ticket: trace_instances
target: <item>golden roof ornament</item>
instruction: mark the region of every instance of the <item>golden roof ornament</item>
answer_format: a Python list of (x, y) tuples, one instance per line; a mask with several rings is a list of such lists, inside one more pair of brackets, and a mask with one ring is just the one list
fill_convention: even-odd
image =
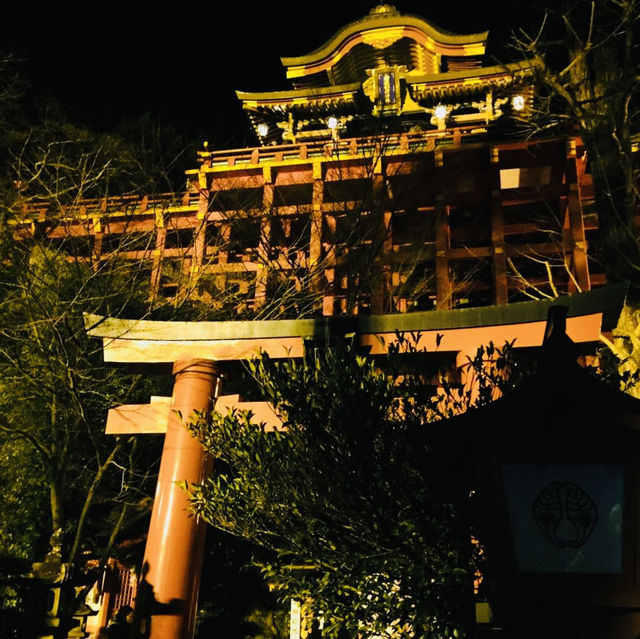
[(388, 4), (383, 4), (381, 3), (372, 8), (369, 15), (392, 14), (399, 14), (395, 6)]

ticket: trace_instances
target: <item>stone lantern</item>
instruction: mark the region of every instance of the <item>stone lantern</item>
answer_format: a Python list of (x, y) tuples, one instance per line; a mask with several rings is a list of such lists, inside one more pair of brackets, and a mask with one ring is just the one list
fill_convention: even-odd
[(420, 438), (424, 463), (456, 470), (450, 473), (469, 477), (464, 489), (474, 498), (473, 516), (487, 560), (485, 579), (489, 585), (489, 597), (494, 616), (492, 636), (527, 638), (635, 639), (640, 633), (640, 567), (638, 522), (640, 435), (640, 402), (596, 378), (576, 363), (579, 352), (565, 332), (566, 308), (554, 306), (550, 313), (545, 340), (539, 354), (536, 374), (507, 395), (485, 407), (442, 422), (434, 432)]

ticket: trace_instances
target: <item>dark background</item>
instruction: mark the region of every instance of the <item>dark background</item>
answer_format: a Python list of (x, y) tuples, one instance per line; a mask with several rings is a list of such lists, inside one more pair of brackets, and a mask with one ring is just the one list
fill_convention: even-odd
[[(207, 3), (174, 2), (169, 10), (132, 1), (128, 4), (88, 3), (81, 7), (65, 7), (53, 2), (40, 8), (23, 0), (22, 5), (12, 5), (0, 23), (0, 51), (16, 53), (24, 61), (21, 65), (30, 82), (32, 93), (53, 96), (62, 104), (71, 120), (108, 132), (127, 118), (135, 118), (147, 112), (162, 122), (175, 125), (188, 136), (206, 136), (212, 148), (255, 144), (233, 90), (262, 91), (288, 88), (279, 57), (302, 55), (325, 43), (341, 26), (366, 15), (376, 3), (369, 0), (330, 0), (320, 3), (294, 1)], [(416, 14), (449, 31), (464, 33), (491, 30), (489, 50), (501, 59), (514, 56), (500, 46), (518, 26), (531, 30), (542, 14), (526, 5), (500, 0), (494, 3), (430, 2), (404, 0), (395, 4), (402, 13)]]

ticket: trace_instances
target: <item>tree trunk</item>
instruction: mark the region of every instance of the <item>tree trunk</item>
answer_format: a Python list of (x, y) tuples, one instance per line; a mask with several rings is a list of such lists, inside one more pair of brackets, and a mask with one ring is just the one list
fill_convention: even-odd
[(602, 260), (606, 270), (612, 280), (628, 280), (636, 287), (640, 288), (640, 250), (634, 222), (635, 204), (633, 189), (633, 173), (631, 165), (631, 144), (627, 137), (627, 141), (615, 137), (615, 132), (605, 130), (606, 126), (582, 132), (590, 161), (600, 229)]
[(58, 478), (54, 478), (50, 484), (50, 504), (52, 523), (52, 532), (54, 533), (60, 529), (62, 529), (64, 524), (64, 514), (62, 498), (62, 491)]

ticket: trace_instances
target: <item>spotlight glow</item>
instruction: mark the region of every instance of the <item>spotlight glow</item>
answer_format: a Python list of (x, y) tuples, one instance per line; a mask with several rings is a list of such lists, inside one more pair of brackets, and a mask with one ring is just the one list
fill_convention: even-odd
[(257, 127), (257, 131), (259, 136), (261, 137), (265, 137), (269, 132), (269, 126), (265, 123), (259, 123)]
[(512, 107), (514, 111), (520, 111), (524, 109), (525, 105), (525, 97), (519, 94), (512, 97)]
[(443, 120), (446, 119), (448, 112), (447, 107), (444, 105), (439, 105), (435, 107), (434, 113), (435, 117), (439, 120)]
[(338, 125), (338, 121), (336, 117), (332, 116), (327, 119), (327, 124), (328, 128), (334, 130), (336, 129)]

